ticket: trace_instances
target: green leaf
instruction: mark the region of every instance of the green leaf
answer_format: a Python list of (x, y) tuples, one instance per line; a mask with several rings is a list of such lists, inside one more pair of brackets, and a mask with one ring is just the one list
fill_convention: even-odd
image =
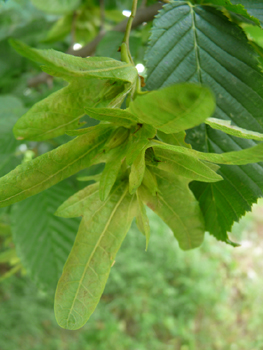
[(16, 252), (17, 251), (13, 248), (14, 249), (8, 249), (4, 251), (0, 252), (0, 261), (1, 265), (3, 263), (8, 263), (12, 261), (13, 259), (17, 257)]
[(96, 307), (99, 301), (106, 284), (112, 264), (126, 234), (129, 229), (136, 210), (136, 202), (133, 196), (129, 196), (128, 191), (127, 184), (121, 183), (112, 192), (106, 201), (101, 203), (100, 207), (88, 216), (83, 212), (84, 216), (80, 225), (76, 240), (65, 266), (57, 288), (55, 300), (55, 315), (58, 323), (61, 327), (74, 330), (80, 328), (85, 324)]
[(186, 133), (183, 131), (176, 133), (167, 134), (160, 131), (158, 131), (157, 134), (158, 138), (162, 141), (169, 144), (191, 148), (191, 145), (186, 143), (185, 141)]
[(138, 211), (136, 217), (136, 223), (139, 230), (145, 235), (146, 239), (146, 248), (145, 250), (147, 251), (149, 243), (150, 235), (150, 229), (149, 220), (147, 216), (145, 207), (140, 197), (140, 191), (137, 191), (137, 193)]
[(220, 164), (239, 165), (244, 165), (252, 163), (261, 162), (263, 161), (263, 142), (253, 147), (246, 149), (238, 151), (228, 152), (220, 154), (214, 153), (205, 153), (182, 147), (165, 144), (154, 140), (149, 143), (149, 147), (160, 148), (166, 150), (170, 150), (176, 153), (178, 153), (209, 162)]
[(118, 147), (113, 149), (112, 150), (109, 154), (110, 158), (107, 162), (100, 178), (100, 197), (101, 201), (105, 201), (109, 195), (111, 190), (114, 185), (116, 181), (121, 168), (123, 158), (124, 159), (125, 158), (127, 145), (122, 145)]
[[(238, 173), (234, 172), (235, 176), (231, 175), (231, 167), (229, 170), (226, 166), (222, 166), (226, 168), (224, 172), (225, 179), (219, 188), (218, 183), (207, 184), (196, 182), (191, 183), (190, 186), (200, 204), (204, 217), (207, 231), (211, 232), (219, 240), (230, 244), (230, 242), (227, 231), (231, 231), (233, 220), (238, 221), (239, 219), (239, 212), (243, 209), (245, 198), (253, 198), (249, 189), (245, 189), (242, 180), (242, 172)], [(237, 187), (241, 187), (241, 193), (246, 197), (237, 196), (232, 189), (233, 184), (237, 184)], [(250, 210), (249, 203), (246, 201), (246, 210)], [(222, 188), (224, 193), (228, 192), (228, 196), (222, 195)], [(232, 177), (226, 178), (225, 174), (227, 174)]]
[(129, 177), (129, 190), (130, 194), (134, 194), (139, 186), (140, 186), (143, 180), (145, 172), (145, 153), (146, 149), (143, 149), (138, 155), (137, 157), (131, 166), (131, 171)]
[(50, 95), (45, 99), (37, 103), (24, 115), (19, 119), (14, 128), (15, 137), (20, 140), (25, 139), (40, 141), (56, 137), (65, 133), (75, 128), (79, 128), (82, 124), (78, 121), (85, 115), (85, 108), (89, 106), (111, 106), (115, 107), (115, 102), (118, 106), (119, 97), (123, 98), (123, 87), (113, 85), (108, 81), (93, 79), (77, 79), (66, 87)]
[(146, 166), (144, 176), (142, 183), (148, 190), (151, 194), (152, 196), (156, 196), (159, 191), (156, 177), (154, 173)]
[(22, 164), (5, 176), (0, 179), (0, 207), (6, 206), (38, 193), (50, 187), (90, 165), (100, 162), (98, 158), (99, 153), (102, 152), (105, 143), (112, 132), (112, 128), (108, 125), (99, 125), (94, 128), (92, 133), (80, 136), (65, 144), (47, 153), (42, 155), (31, 161)]
[(143, 150), (146, 150), (149, 144), (149, 139), (151, 139), (155, 137), (156, 131), (153, 127), (149, 125), (143, 124), (144, 125), (139, 125), (135, 128), (134, 128), (130, 134), (129, 141), (129, 147), (127, 151), (126, 159), (127, 165), (132, 165), (132, 164), (138, 156)]
[(155, 91), (149, 92), (146, 94), (138, 96), (135, 100), (130, 103), (128, 110), (138, 118), (141, 123), (146, 123), (151, 125), (167, 134), (180, 132), (198, 125), (211, 116), (214, 110), (215, 106), (214, 98), (209, 89), (195, 84), (177, 84)]
[(145, 204), (153, 210), (172, 230), (179, 243), (180, 249), (187, 250), (195, 248), (201, 245), (204, 237), (204, 223), (202, 214), (197, 201), (188, 186), (189, 180), (185, 178), (153, 168), (152, 172), (156, 175), (159, 191), (156, 196), (152, 196), (150, 192), (144, 186), (140, 187), (140, 195)]
[(2, 95), (0, 98), (0, 107), (1, 105), (0, 114), (0, 176), (4, 175), (10, 171), (17, 165), (20, 163), (20, 159), (16, 155), (16, 149), (21, 143), (14, 139), (12, 129), (14, 125), (17, 120), (25, 111), (21, 101), (17, 98), (13, 96), (9, 95)]
[[(259, 46), (262, 48), (263, 48), (263, 29), (253, 25), (243, 25), (242, 27), (247, 36), (250, 41), (254, 42)], [(261, 53), (262, 55), (262, 51), (261, 49)], [(259, 52), (260, 54), (260, 51)]]
[(75, 233), (79, 224), (79, 220), (75, 219), (67, 220), (54, 216), (54, 212), (63, 201), (74, 192), (73, 188), (65, 181), (41, 193), (20, 203), (15, 204), (12, 208), (11, 214), (13, 239), (16, 247), (17, 254), (30, 277), (39, 287), (48, 291), (54, 293), (57, 282), (62, 272), (63, 266), (73, 245), (75, 237)]
[(194, 180), (206, 182), (214, 182), (222, 180), (222, 177), (215, 172), (209, 167), (201, 161), (194, 157), (181, 153), (175, 153), (166, 149), (161, 149), (155, 148), (155, 155), (158, 160), (157, 167), (162, 170), (173, 173), (176, 175), (182, 176)]
[(80, 181), (92, 181), (99, 182), (100, 180), (101, 174), (97, 174), (95, 175), (85, 176), (77, 177), (77, 180)]
[(128, 128), (138, 123), (138, 119), (132, 114), (125, 110), (114, 108), (86, 108), (85, 111), (90, 117), (101, 121), (105, 121), (113, 123), (121, 126), (128, 127)]
[(263, 7), (262, 0), (252, 0), (254, 1), (248, 0), (232, 0), (230, 1), (234, 4), (242, 4), (246, 9), (250, 15), (255, 17), (259, 19), (262, 26), (263, 26)]
[(65, 218), (70, 218), (82, 216), (85, 211), (85, 215), (92, 215), (92, 213), (98, 209), (101, 204), (98, 193), (99, 193), (99, 184), (97, 183), (88, 186), (81, 190), (77, 192), (69, 198), (59, 207), (55, 213), (55, 215)]
[(263, 133), (254, 132), (246, 129), (231, 125), (231, 121), (224, 120), (213, 118), (209, 118), (204, 122), (213, 128), (214, 129), (220, 130), (226, 133), (227, 134), (242, 138), (249, 139), (251, 139), (259, 141), (263, 141)]
[(74, 10), (79, 6), (80, 2), (80, 0), (31, 0), (34, 6), (35, 6), (42, 11), (53, 14), (63, 14), (68, 13)]
[[(220, 12), (208, 6), (190, 6), (185, 2), (174, 2), (165, 6), (154, 23), (149, 48), (146, 56), (148, 77), (147, 82), (148, 89), (156, 89), (183, 81), (202, 83), (210, 87), (216, 96), (217, 105), (214, 117), (223, 120), (231, 120), (233, 125), (263, 134), (262, 104), (263, 106), (263, 77), (259, 63), (257, 54), (249, 43), (244, 33), (238, 26), (231, 22)], [(230, 207), (234, 209), (228, 212), (228, 225), (219, 218), (214, 225), (209, 225), (209, 232), (219, 237), (216, 227), (217, 223), (224, 234), (230, 229), (234, 221), (238, 220), (263, 194), (263, 187), (262, 178), (263, 172), (261, 164), (242, 166), (222, 166), (219, 173), (225, 180), (214, 184), (201, 184), (204, 190), (201, 204), (201, 208), (207, 220), (205, 203), (210, 201), (209, 188), (217, 187), (217, 195), (213, 204), (214, 211), (210, 212), (210, 216), (221, 217), (226, 213), (219, 211), (225, 207), (220, 205), (227, 197)], [(207, 152), (218, 153), (248, 149), (256, 144), (252, 141), (238, 138), (234, 136), (225, 134), (218, 130), (214, 130), (208, 126), (202, 125), (187, 132), (186, 142), (190, 142), (195, 149)], [(250, 3), (251, 9), (256, 2), (240, 2), (244, 5)], [(248, 12), (257, 17), (257, 12), (251, 13), (248, 6)], [(261, 146), (253, 151), (260, 151)], [(197, 196), (196, 188), (192, 187)], [(258, 3), (258, 8), (263, 7)], [(234, 164), (238, 164), (237, 158)]]
[(58, 41), (63, 40), (65, 36), (69, 34), (71, 30), (72, 26), (73, 18), (73, 14), (71, 13), (58, 19), (51, 28), (48, 32), (46, 38), (42, 41), (45, 43), (52, 43)]
[(50, 74), (64, 79), (69, 82), (78, 78), (90, 78), (109, 79), (113, 82), (126, 83), (134, 83), (138, 75), (136, 68), (133, 65), (106, 57), (91, 57), (83, 58), (67, 54), (57, 51), (51, 49), (47, 50), (42, 50), (30, 48), (30, 47), (18, 40), (13, 39), (9, 42), (18, 53), (34, 61), (44, 65), (45, 66), (41, 66), (42, 70)]
[(239, 0), (236, 4), (232, 4), (234, 3), (234, 1), (230, 2), (229, 0), (195, 0), (194, 2), (198, 4), (203, 5), (213, 6), (217, 9), (221, 11), (227, 17), (240, 23), (241, 22), (252, 23), (260, 26), (260, 22), (257, 18), (250, 15), (242, 4), (241, 5), (242, 1)]
[(83, 58), (73, 56), (52, 50), (41, 50), (33, 49), (22, 43), (16, 40), (12, 40), (11, 44), (19, 53), (34, 61), (44, 64), (41, 68), (49, 74), (60, 77), (68, 81), (69, 85), (59, 91), (52, 94), (45, 99), (35, 104), (17, 123), (14, 129), (15, 136), (19, 139), (27, 139), (39, 141), (56, 137), (80, 126), (79, 119), (85, 115), (85, 108), (94, 107), (120, 107), (127, 93), (134, 87), (137, 76), (137, 70), (132, 65), (111, 59), (107, 58)]

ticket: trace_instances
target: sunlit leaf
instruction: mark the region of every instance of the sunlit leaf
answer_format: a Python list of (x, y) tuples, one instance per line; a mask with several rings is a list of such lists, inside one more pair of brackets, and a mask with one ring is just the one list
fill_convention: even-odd
[(151, 125), (167, 134), (180, 132), (198, 125), (213, 114), (215, 107), (215, 103), (214, 98), (209, 89), (196, 84), (186, 84), (177, 84), (156, 91), (152, 91), (142, 95), (138, 96), (135, 100), (130, 103), (128, 110), (138, 118), (141, 123), (146, 123)]
[(214, 129), (220, 130), (226, 133), (227, 134), (242, 138), (249, 139), (251, 139), (259, 141), (263, 141), (263, 133), (254, 132), (246, 129), (241, 128), (237, 126), (231, 125), (231, 121), (229, 121), (213, 118), (209, 118), (204, 122), (213, 128)]

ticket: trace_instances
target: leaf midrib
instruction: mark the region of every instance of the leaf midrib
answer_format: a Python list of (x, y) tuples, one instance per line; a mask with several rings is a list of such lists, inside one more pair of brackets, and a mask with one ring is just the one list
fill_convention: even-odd
[(91, 152), (97, 147), (104, 143), (104, 140), (100, 142), (102, 143), (97, 144), (92, 148), (87, 151), (87, 152), (83, 154), (78, 158), (73, 161), (74, 162), (69, 163), (64, 167), (57, 172), (53, 174), (44, 180), (37, 184), (33, 186), (28, 189), (22, 191), (16, 194), (5, 199), (0, 201), (0, 203), (3, 203), (15, 197), (32, 190), (33, 189), (47, 182), (51, 179), (57, 175), (61, 172), (62, 172), (66, 169), (86, 156)]
[[(98, 240), (92, 252), (91, 253), (87, 263), (85, 264), (85, 268), (83, 272), (76, 291), (67, 319), (67, 324), (68, 324), (70, 316), (71, 316), (75, 303), (76, 300), (84, 278), (87, 270), (89, 268), (90, 262), (94, 255), (99, 245), (115, 214), (118, 208), (126, 195), (128, 191), (128, 188), (126, 188), (126, 189), (122, 195), (118, 202), (115, 206)], [(96, 214), (98, 210), (97, 210), (93, 216), (92, 216), (93, 218)], [(107, 200), (105, 203), (106, 206), (106, 202), (109, 202)]]

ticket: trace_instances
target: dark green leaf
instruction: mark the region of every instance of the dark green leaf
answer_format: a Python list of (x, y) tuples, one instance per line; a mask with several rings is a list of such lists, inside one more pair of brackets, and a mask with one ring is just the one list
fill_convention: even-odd
[(67, 220), (54, 216), (54, 213), (60, 204), (69, 196), (73, 193), (73, 189), (65, 181), (41, 193), (20, 203), (15, 204), (12, 208), (11, 216), (12, 220), (12, 233), (17, 253), (29, 275), (37, 284), (41, 288), (53, 293), (69, 253), (73, 245), (79, 221), (75, 219)]
[(256, 18), (257, 16), (254, 17), (249, 14), (241, 3), (242, 3), (242, 0), (241, 1), (239, 0), (236, 4), (232, 4), (234, 3), (234, 1), (224, 0), (196, 0), (193, 2), (203, 5), (213, 6), (220, 11), (229, 18), (240, 23), (241, 22), (251, 23), (255, 25), (260, 25), (260, 21)]
[(234, 4), (241, 4), (245, 7), (249, 14), (259, 19), (261, 23), (262, 27), (263, 25), (263, 5), (262, 0), (232, 0), (230, 1)]
[(14, 125), (17, 120), (25, 111), (25, 109), (22, 104), (20, 100), (13, 96), (9, 95), (0, 96), (0, 145), (0, 176), (4, 175), (11, 170), (20, 163), (20, 159), (16, 155), (16, 150), (20, 143), (14, 138), (12, 130)]
[[(164, 7), (155, 22), (147, 56), (148, 79), (147, 83), (148, 89), (156, 89), (183, 81), (203, 83), (211, 88), (215, 94), (217, 102), (217, 107), (214, 117), (223, 120), (231, 120), (233, 125), (259, 133), (263, 133), (263, 119), (262, 115), (263, 95), (263, 76), (258, 64), (258, 57), (241, 29), (222, 15), (222, 13), (208, 6), (190, 6), (185, 2), (174, 2)], [(230, 167), (222, 166), (219, 173), (225, 180), (212, 185), (202, 184), (203, 194), (201, 204), (202, 210), (206, 218), (206, 194), (208, 203), (210, 200), (209, 189), (215, 186), (218, 190), (213, 205), (214, 211), (210, 212), (210, 216), (217, 217), (225, 214), (216, 211), (224, 207), (220, 205), (228, 197), (229, 205), (235, 209), (235, 215), (232, 210), (227, 213), (229, 219), (227, 225), (220, 218), (217, 223), (224, 234), (230, 229), (234, 221), (239, 219), (262, 194), (263, 186), (262, 179), (263, 171), (261, 165), (254, 164), (238, 167)], [(207, 152), (219, 153), (247, 149), (256, 144), (252, 141), (237, 138), (212, 129), (208, 126), (202, 125), (188, 132), (187, 140), (196, 149)], [(216, 225), (209, 225), (209, 232), (219, 237)], [(246, 4), (260, 8), (259, 2), (240, 2)], [(252, 13), (247, 6), (249, 13), (257, 17), (256, 12)], [(235, 164), (239, 164), (237, 158)], [(236, 202), (240, 204), (235, 207)], [(196, 187), (192, 188), (197, 191)]]

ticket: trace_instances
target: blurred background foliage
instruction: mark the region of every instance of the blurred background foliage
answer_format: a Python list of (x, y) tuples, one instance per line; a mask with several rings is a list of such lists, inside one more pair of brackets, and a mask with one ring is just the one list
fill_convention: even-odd
[[(200, 249), (188, 252), (181, 252), (170, 231), (153, 213), (149, 212), (152, 233), (149, 249), (145, 253), (145, 238), (133, 226), (124, 242), (111, 273), (104, 295), (96, 311), (86, 326), (80, 330), (72, 332), (61, 329), (56, 323), (53, 312), (53, 299), (56, 274), (47, 269), (41, 272), (46, 285), (39, 286), (37, 277), (38, 271), (28, 271), (24, 257), (15, 246), (23, 245), (23, 235), (27, 229), (27, 237), (33, 236), (37, 230), (39, 215), (49, 222), (56, 207), (63, 201), (62, 197), (87, 185), (73, 177), (62, 184), (65, 193), (54, 197), (51, 204), (39, 198), (40, 207), (34, 206), (29, 200), (0, 211), (0, 350), (40, 350), (44, 349), (57, 350), (197, 350), (204, 349), (226, 350), (263, 350), (262, 322), (263, 318), (263, 288), (262, 269), (263, 244), (261, 239), (263, 232), (263, 206), (262, 202), (234, 228), (232, 238), (242, 243), (240, 248), (232, 248), (208, 236)], [(7, 42), (10, 37), (17, 38), (36, 48), (50, 48), (76, 54), (77, 49), (89, 48), (89, 54), (120, 59), (119, 47), (124, 34), (119, 30), (131, 5), (131, 0), (9, 0), (0, 4), (0, 176), (4, 175), (19, 164), (46, 152), (67, 141), (68, 135), (44, 142), (21, 142), (14, 139), (12, 129), (17, 119), (32, 105), (63, 86), (63, 81), (42, 74), (37, 65), (18, 55)], [(144, 55), (151, 28), (151, 19), (140, 23), (132, 32), (130, 40), (131, 50), (135, 64), (144, 65)], [(61, 270), (74, 237), (78, 220), (74, 220), (67, 224), (57, 225), (57, 229), (68, 233), (69, 244), (60, 255)], [(247, 26), (245, 30), (260, 52), (263, 45), (263, 32)], [(158, 3), (153, 0), (141, 0), (138, 7), (145, 13)], [(81, 172), (83, 176), (95, 174), (100, 170), (96, 166)], [(24, 228), (23, 218), (25, 211), (33, 221)], [(87, 125), (94, 125), (94, 120), (86, 118)], [(96, 42), (91, 50), (88, 46), (90, 42)], [(43, 196), (50, 198), (51, 194), (45, 192)]]
[[(53, 298), (35, 287), (26, 275), (7, 279), (0, 284), (0, 349), (42, 350), (124, 350), (198, 350), (202, 349), (221, 350), (259, 350), (263, 348), (262, 322), (263, 316), (263, 295), (262, 264), (263, 246), (262, 242), (263, 226), (263, 202), (235, 226), (232, 238), (238, 239), (243, 245), (239, 248), (232, 248), (208, 236), (201, 248), (193, 251), (185, 252), (180, 250), (171, 232), (158, 217), (150, 213), (152, 237), (146, 254), (145, 249), (145, 241), (134, 225), (128, 234), (118, 255), (100, 304), (88, 323), (79, 331), (69, 331), (61, 329), (56, 323), (53, 311)], [(2, 273), (6, 265), (1, 265)]]

